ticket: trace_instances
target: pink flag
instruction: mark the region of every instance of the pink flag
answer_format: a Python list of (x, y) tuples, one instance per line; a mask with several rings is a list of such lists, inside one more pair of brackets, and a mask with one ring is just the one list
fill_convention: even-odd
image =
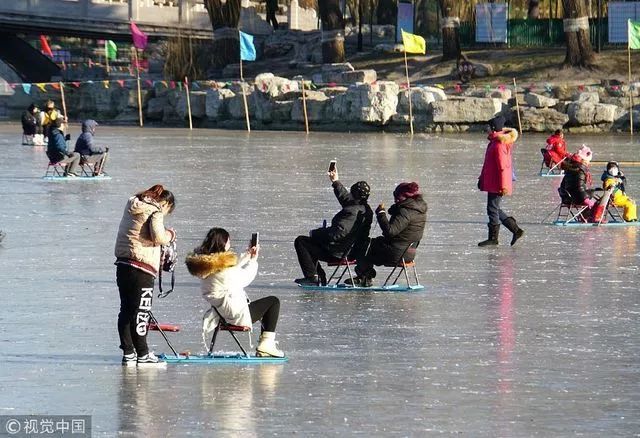
[(139, 29), (134, 22), (130, 22), (130, 27), (134, 46), (139, 49), (145, 49), (147, 45), (148, 38), (146, 34), (139, 30)]

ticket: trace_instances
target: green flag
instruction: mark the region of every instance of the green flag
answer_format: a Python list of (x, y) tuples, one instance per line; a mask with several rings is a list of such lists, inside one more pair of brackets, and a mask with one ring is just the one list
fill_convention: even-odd
[(636, 21), (628, 20), (628, 45), (630, 49), (640, 49), (640, 21)]
[(110, 59), (116, 59), (117, 57), (117, 46), (115, 42), (111, 40), (106, 40), (105, 43), (105, 50), (106, 56)]

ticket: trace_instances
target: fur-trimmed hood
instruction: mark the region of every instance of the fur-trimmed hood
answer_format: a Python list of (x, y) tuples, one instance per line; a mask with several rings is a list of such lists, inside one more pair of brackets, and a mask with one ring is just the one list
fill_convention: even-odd
[(232, 252), (226, 252), (210, 254), (196, 254), (192, 252), (187, 255), (185, 262), (189, 272), (192, 275), (199, 278), (204, 279), (223, 270), (237, 265), (238, 261), (237, 255)]

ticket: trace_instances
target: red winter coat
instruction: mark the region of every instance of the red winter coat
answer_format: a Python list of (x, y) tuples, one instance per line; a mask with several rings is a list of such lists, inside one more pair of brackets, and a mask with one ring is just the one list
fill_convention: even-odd
[(563, 159), (569, 155), (566, 149), (566, 143), (564, 139), (558, 135), (554, 134), (548, 138), (546, 142), (547, 142), (545, 158), (545, 164), (549, 167), (553, 166), (553, 163), (560, 163)]
[(492, 193), (499, 193), (503, 190), (509, 196), (512, 192), (512, 183), (513, 177), (511, 152), (513, 145), (517, 139), (518, 135), (517, 130), (510, 128), (506, 128), (501, 131), (495, 132), (491, 132), (488, 136), (489, 144), (486, 151), (483, 167), (479, 179), (478, 186), (481, 191)]

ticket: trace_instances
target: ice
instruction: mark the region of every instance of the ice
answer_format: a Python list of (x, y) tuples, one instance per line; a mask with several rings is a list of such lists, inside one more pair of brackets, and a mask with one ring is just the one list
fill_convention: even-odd
[[(0, 125), (2, 204), (0, 228), (8, 234), (0, 246), (0, 280), (3, 305), (0, 314), (0, 414), (92, 414), (93, 436), (346, 436), (413, 436), (448, 435), (521, 437), (540, 436), (632, 436), (640, 431), (640, 362), (638, 273), (640, 262), (637, 227), (570, 229), (539, 223), (557, 204), (558, 178), (537, 178), (544, 135), (525, 134), (517, 146), (515, 195), (504, 202), (505, 210), (516, 217), (527, 234), (512, 248), (505, 228), (498, 248), (477, 248), (477, 242), (486, 238), (485, 196), (475, 189), (487, 141), (480, 135), (466, 134), (457, 136), (378, 134), (267, 132), (98, 127), (96, 141), (110, 146), (109, 181), (56, 183), (41, 181), (47, 162), (43, 149), (21, 146), (18, 125)], [(288, 363), (257, 366), (169, 366), (165, 369), (128, 369), (120, 366), (116, 322), (119, 303), (113, 255), (115, 234), (127, 197), (156, 183), (164, 183), (177, 197), (177, 209), (167, 222), (178, 231), (177, 289), (166, 298), (154, 300), (154, 313), (160, 322), (180, 324), (182, 332), (167, 334), (178, 351), (202, 352), (200, 324), (206, 304), (200, 296), (198, 280), (188, 274), (183, 259), (213, 225), (229, 229), (235, 249), (244, 250), (254, 230), (261, 232), (260, 274), (248, 291), (253, 298), (274, 294), (283, 300), (277, 338), (290, 359)], [(300, 275), (293, 246), (293, 238), (331, 218), (338, 208), (325, 172), (332, 158), (337, 158), (340, 177), (347, 185), (364, 178), (372, 187), (371, 205), (391, 204), (394, 185), (405, 180), (419, 181), (429, 205), (428, 226), (416, 260), (424, 291), (416, 293), (324, 293), (303, 291), (291, 281)], [(585, 137), (566, 135), (571, 151), (584, 142), (593, 147), (595, 160), (638, 160), (639, 142), (622, 135)], [(624, 167), (629, 195), (640, 200), (640, 167)], [(158, 333), (152, 332), (148, 340), (157, 353), (170, 351)], [(221, 333), (215, 349), (235, 350), (230, 336)], [(594, 182), (598, 184), (603, 165), (593, 168)], [(71, 134), (76, 139), (80, 126), (72, 126)], [(377, 280), (388, 272), (382, 267)]]

